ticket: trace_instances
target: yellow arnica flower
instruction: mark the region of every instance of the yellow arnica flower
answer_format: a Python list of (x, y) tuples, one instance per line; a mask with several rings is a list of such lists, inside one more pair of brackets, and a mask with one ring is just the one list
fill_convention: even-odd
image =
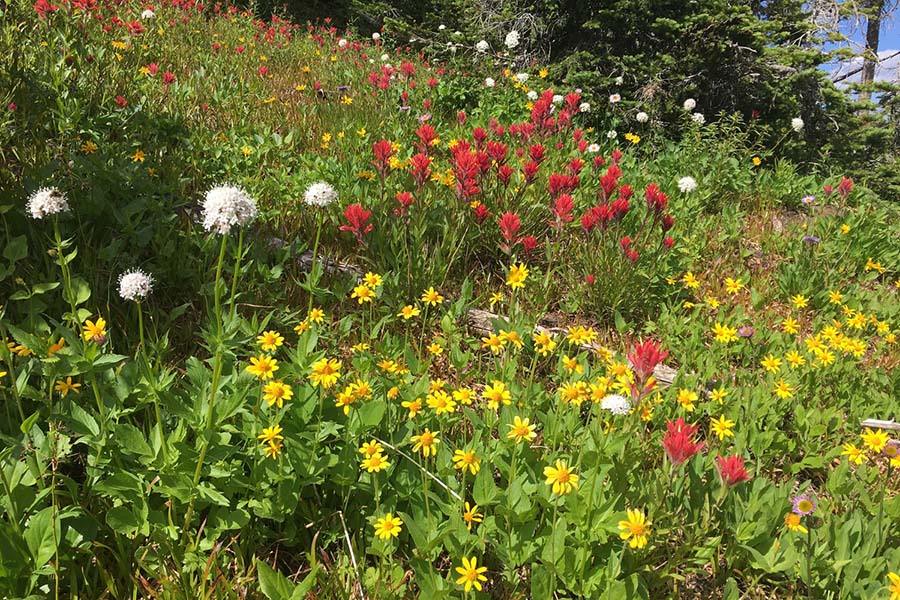
[(86, 341), (92, 341), (95, 343), (100, 344), (104, 342), (108, 333), (105, 328), (106, 322), (102, 317), (98, 317), (96, 321), (86, 320), (84, 324), (83, 336)]
[(320, 324), (324, 321), (325, 314), (323, 310), (319, 308), (314, 308), (310, 310), (307, 319), (308, 322)]
[(367, 272), (363, 278), (363, 280), (370, 288), (374, 289), (382, 285), (383, 279), (381, 275), (371, 272)]
[(452, 392), (453, 399), (459, 403), (466, 405), (471, 405), (477, 396), (474, 390), (467, 388), (460, 388)]
[(782, 330), (786, 333), (792, 335), (796, 335), (799, 331), (799, 322), (792, 318), (788, 316), (782, 323)]
[(283, 428), (276, 424), (270, 427), (264, 428), (258, 438), (264, 443), (273, 443), (284, 439), (282, 435), (280, 435), (283, 430)]
[(257, 342), (262, 350), (268, 352), (274, 352), (283, 344), (284, 338), (278, 332), (269, 330), (257, 337)]
[(634, 548), (644, 548), (647, 544), (651, 524), (646, 518), (642, 511), (637, 509), (628, 509), (626, 513), (628, 518), (619, 522), (618, 526), (621, 531), (620, 538), (624, 540), (629, 540), (629, 547)]
[(69, 375), (65, 381), (60, 380), (56, 382), (54, 389), (59, 393), (60, 393), (61, 397), (65, 397), (69, 392), (79, 393), (81, 385), (80, 383), (73, 383), (72, 379)]
[(531, 442), (537, 435), (535, 431), (536, 425), (530, 423), (527, 417), (523, 419), (515, 415), (513, 423), (507, 426), (511, 429), (507, 434), (507, 439), (514, 439), (517, 444), (523, 441)]
[(891, 594), (889, 600), (900, 600), (900, 575), (893, 572), (889, 572), (888, 577), (890, 584), (888, 590)]
[(729, 420), (722, 414), (719, 419), (712, 417), (710, 423), (710, 431), (717, 436), (720, 441), (723, 441), (725, 437), (734, 437), (732, 430), (736, 422)]
[(866, 448), (877, 453), (881, 452), (888, 443), (890, 438), (884, 430), (874, 430), (870, 428), (866, 428), (865, 432), (861, 436), (863, 442)]
[(511, 394), (502, 381), (497, 380), (493, 380), (491, 385), (485, 387), (482, 393), (482, 397), (487, 403), (488, 408), (492, 410), (498, 409), (501, 404), (506, 405), (511, 405)]
[(276, 459), (282, 452), (283, 448), (282, 440), (277, 440), (266, 443), (264, 450), (265, 456), (268, 458)]
[(464, 473), (468, 470), (472, 475), (476, 475), (480, 469), (480, 459), (476, 457), (474, 450), (465, 450), (457, 449), (454, 454), (453, 459), (454, 465), (456, 469), (461, 471)]
[(716, 322), (713, 327), (712, 332), (714, 335), (715, 341), (726, 344), (737, 341), (737, 329)]
[(383, 448), (381, 444), (377, 441), (373, 439), (372, 441), (366, 442), (359, 448), (359, 452), (366, 457), (370, 457), (379, 454), (383, 453)]
[(502, 341), (506, 343), (507, 342), (513, 344), (517, 348), (523, 348), (524, 342), (517, 332), (513, 330), (509, 331), (501, 330), (499, 336)]
[(550, 334), (545, 332), (533, 333), (533, 338), (535, 349), (541, 356), (546, 356), (554, 351), (557, 345)]
[(414, 443), (413, 450), (415, 452), (421, 451), (424, 458), (428, 458), (430, 456), (436, 455), (437, 451), (437, 445), (440, 441), (433, 432), (432, 433), (427, 427), (422, 434), (411, 437), (411, 441)]
[(472, 529), (474, 523), (479, 523), (483, 522), (483, 514), (478, 512), (479, 506), (476, 504), (472, 506), (467, 500), (465, 503), (465, 510), (462, 516), (467, 526), (468, 530)]
[(790, 299), (795, 308), (800, 309), (805, 308), (809, 302), (808, 298), (801, 294), (794, 295)]
[(267, 402), (269, 406), (277, 405), (278, 408), (282, 408), (285, 400), (291, 400), (293, 393), (291, 387), (280, 380), (276, 380), (268, 383), (263, 387), (263, 399)]
[(421, 398), (418, 398), (412, 401), (404, 401), (400, 404), (403, 408), (407, 408), (409, 411), (408, 418), (410, 419), (414, 418), (421, 412), (423, 407), (423, 403)]
[(520, 262), (518, 265), (514, 264), (510, 266), (507, 276), (506, 285), (513, 289), (520, 289), (524, 288), (527, 277), (529, 273), (527, 266)]
[(720, 387), (712, 391), (710, 395), (710, 399), (719, 403), (722, 404), (725, 397), (727, 396), (728, 392), (725, 388)]
[(405, 320), (408, 320), (419, 315), (420, 311), (418, 308), (411, 305), (405, 305), (396, 316), (401, 317)]
[(795, 513), (791, 512), (785, 515), (784, 519), (785, 525), (789, 530), (793, 532), (797, 532), (806, 534), (808, 531), (801, 523), (801, 516)]
[(846, 443), (841, 446), (843, 450), (841, 454), (843, 456), (847, 456), (849, 462), (859, 465), (863, 463), (868, 458), (864, 450), (856, 447), (853, 443)]
[(460, 576), (456, 581), (457, 584), (464, 585), (464, 590), (467, 594), (474, 586), (477, 591), (482, 591), (481, 582), (488, 579), (482, 574), (487, 571), (487, 567), (477, 567), (477, 557), (470, 558), (462, 557), (462, 567), (456, 567), (455, 570)]
[(694, 289), (698, 288), (700, 284), (692, 272), (687, 271), (682, 278), (682, 281), (687, 288)]
[(273, 378), (274, 371), (278, 371), (277, 360), (271, 357), (265, 355), (261, 355), (258, 357), (251, 357), (250, 359), (251, 365), (246, 368), (247, 371), (261, 380), (265, 380)]
[(369, 473), (381, 471), (388, 468), (390, 464), (387, 458), (382, 454), (378, 453), (361, 460), (361, 467)]
[(725, 281), (725, 288), (727, 293), (732, 294), (737, 294), (742, 288), (743, 290), (744, 285), (740, 278), (734, 279), (728, 277)]
[(794, 388), (790, 384), (786, 382), (783, 379), (776, 382), (774, 393), (780, 398), (783, 399), (788, 399), (793, 397)]
[(456, 407), (456, 403), (448, 393), (442, 389), (438, 389), (428, 394), (426, 398), (426, 402), (428, 407), (435, 411), (437, 415), (453, 413)]
[(677, 399), (679, 403), (686, 411), (691, 412), (696, 408), (694, 404), (698, 399), (698, 394), (694, 391), (682, 388), (678, 390)]
[(551, 486), (553, 494), (560, 495), (567, 494), (578, 488), (579, 476), (573, 473), (573, 469), (566, 465), (565, 461), (557, 460), (554, 467), (550, 466), (546, 466), (543, 473), (546, 478), (545, 484)]
[(776, 357), (772, 354), (769, 354), (762, 359), (761, 364), (766, 371), (772, 373), (778, 373), (781, 367), (782, 361), (781, 359)]
[(374, 527), (375, 534), (379, 539), (388, 540), (392, 537), (397, 537), (401, 531), (403, 523), (402, 520), (394, 516), (390, 513), (387, 513), (384, 517), (377, 520)]
[(597, 336), (597, 332), (591, 327), (586, 327), (579, 325), (577, 325), (570, 328), (567, 335), (567, 341), (572, 344), (577, 345), (589, 344), (596, 340)]
[(429, 287), (428, 289), (424, 291), (421, 297), (421, 301), (426, 304), (430, 306), (435, 306), (443, 302), (444, 299), (442, 295), (437, 292), (433, 287)]
[(359, 304), (370, 302), (375, 298), (375, 291), (366, 284), (362, 284), (355, 287), (354, 288), (351, 294), (351, 298), (356, 298)]
[(335, 359), (322, 358), (311, 365), (311, 371), (309, 379), (314, 387), (320, 386), (326, 389), (331, 388), (337, 381), (340, 377), (341, 362)]
[(499, 355), (505, 345), (505, 341), (496, 334), (492, 333), (489, 336), (481, 338), (482, 342), (482, 348), (490, 349), (491, 353), (495, 355)]

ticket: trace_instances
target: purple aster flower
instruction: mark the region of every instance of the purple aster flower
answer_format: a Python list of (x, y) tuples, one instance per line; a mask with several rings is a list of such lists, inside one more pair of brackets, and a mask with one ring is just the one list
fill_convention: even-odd
[(809, 206), (813, 204), (815, 201), (815, 196), (811, 195), (809, 195), (802, 198), (801, 202), (805, 205)]
[(412, 110), (410, 106), (402, 106), (398, 109), (401, 111), (405, 111), (404, 112)]
[(744, 338), (749, 338), (753, 336), (756, 330), (750, 325), (746, 325), (739, 328), (738, 332), (738, 336)]
[(792, 498), (793, 512), (801, 516), (806, 516), (813, 513), (817, 509), (816, 501), (805, 493)]
[(802, 242), (809, 244), (817, 244), (821, 241), (819, 237), (811, 236), (807, 235), (802, 238)]
[(900, 441), (892, 439), (888, 441), (882, 451), (885, 456), (892, 459), (897, 458), (900, 454)]
[(341, 86), (337, 86), (337, 90), (340, 91), (344, 91), (350, 88), (350, 86), (348, 85), (339, 85)]

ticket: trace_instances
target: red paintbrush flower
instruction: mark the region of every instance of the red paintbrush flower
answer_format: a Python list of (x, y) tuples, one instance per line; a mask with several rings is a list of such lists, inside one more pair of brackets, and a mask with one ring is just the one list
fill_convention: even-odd
[(508, 254), (511, 252), (511, 248), (518, 242), (517, 234), (521, 226), (520, 218), (515, 214), (510, 212), (506, 212), (499, 218), (498, 223), (504, 241), (501, 245), (501, 249)]
[(687, 425), (680, 416), (675, 422), (667, 421), (667, 431), (662, 442), (663, 447), (670, 461), (676, 466), (680, 465), (701, 451), (706, 444), (703, 442), (696, 443), (692, 438), (698, 429), (697, 425)]
[(750, 480), (750, 476), (745, 467), (744, 459), (737, 454), (729, 457), (718, 456), (716, 460), (716, 465), (723, 484), (727, 486), (733, 486), (739, 483)]
[(346, 232), (347, 231), (352, 232), (360, 245), (365, 246), (364, 236), (373, 229), (373, 225), (366, 223), (371, 215), (371, 211), (366, 210), (359, 204), (354, 203), (347, 206), (344, 212), (344, 216), (348, 224), (340, 226), (340, 231)]
[(390, 158), (394, 156), (396, 153), (391, 142), (387, 140), (383, 139), (376, 142), (373, 146), (373, 151), (375, 159), (372, 163), (378, 171), (382, 178), (388, 173), (390, 162)]
[(655, 367), (663, 362), (668, 356), (668, 351), (662, 349), (659, 343), (653, 340), (647, 340), (635, 346), (634, 350), (627, 356), (633, 367), (635, 374), (641, 383), (653, 375)]

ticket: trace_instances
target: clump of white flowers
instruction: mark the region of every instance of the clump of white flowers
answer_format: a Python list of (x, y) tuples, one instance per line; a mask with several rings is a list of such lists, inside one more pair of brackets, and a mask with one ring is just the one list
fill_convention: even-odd
[(152, 276), (139, 269), (136, 269), (125, 272), (119, 276), (119, 294), (125, 300), (139, 302), (148, 296), (152, 290), (153, 280)]
[(50, 188), (41, 188), (30, 195), (27, 205), (27, 209), (32, 218), (37, 219), (42, 219), (48, 216), (64, 213), (70, 210), (66, 197), (58, 188), (52, 187)]
[(377, 41), (381, 39), (381, 37), (380, 33), (376, 32), (374, 32), (371, 37), (375, 41)]
[(328, 205), (334, 202), (338, 199), (338, 195), (332, 186), (325, 182), (318, 182), (309, 186), (304, 195), (304, 200), (307, 205), (323, 207)]
[(691, 115), (691, 118), (693, 122), (698, 124), (701, 125), (705, 124), (705, 117), (702, 113), (696, 112)]
[(155, 14), (152, 10), (148, 9), (145, 9), (141, 14), (141, 18), (144, 20), (149, 20), (155, 18)]
[(691, 98), (687, 98), (683, 103), (683, 109), (686, 111), (692, 111), (696, 107), (696, 103), (695, 99)]
[(241, 187), (230, 185), (213, 187), (206, 193), (202, 208), (203, 212), (203, 226), (208, 231), (224, 235), (230, 232), (233, 226), (241, 227), (248, 224), (254, 220), (258, 213), (257, 205)]
[(448, 27), (444, 24), (440, 24), (438, 27), (438, 30), (441, 31), (445, 30)]
[(348, 43), (346, 39), (341, 38), (341, 39), (338, 40), (338, 45), (341, 49), (342, 48), (346, 47)]
[(520, 37), (519, 32), (515, 30), (512, 30), (506, 35), (504, 43), (509, 50), (516, 48), (520, 42)]
[(609, 97), (609, 101), (612, 105), (613, 104), (620, 102), (621, 98), (620, 94), (614, 93), (616, 94), (611, 94)]
[(389, 55), (385, 53), (380, 56), (380, 60), (383, 62), (385, 62), (389, 60)]
[(579, 112), (583, 113), (590, 112), (591, 108), (591, 107), (590, 103), (586, 102), (584, 102), (579, 105)]
[(794, 131), (798, 133), (804, 128), (804, 123), (803, 119), (799, 117), (791, 118), (791, 126)]
[(485, 83), (486, 87), (493, 88), (495, 85), (495, 81), (492, 77), (488, 77), (485, 79)]
[(627, 415), (631, 409), (631, 403), (629, 399), (620, 395), (614, 394), (604, 397), (601, 401), (601, 409), (606, 410), (615, 415)]
[(614, 81), (616, 85), (623, 85), (624, 81), (624, 77), (622, 76), (617, 76)]
[(558, 94), (554, 94), (552, 97), (552, 103), (555, 104), (560, 104), (564, 99), (563, 95)]
[(591, 143), (587, 148), (588, 152), (592, 153), (596, 153), (600, 151), (600, 145), (596, 143)]
[(538, 94), (535, 90), (530, 90), (526, 94), (530, 101), (536, 101), (538, 98)]
[(613, 130), (611, 130), (607, 132), (606, 137), (611, 140), (612, 140), (617, 138), (617, 131)]
[(679, 189), (682, 193), (689, 193), (693, 191), (697, 188), (697, 183), (694, 177), (686, 176), (679, 179), (677, 184)]
[(528, 73), (520, 72), (522, 73), (517, 73), (515, 76), (516, 81), (523, 84), (527, 82), (529, 78), (530, 77)]
[(646, 123), (649, 119), (649, 114), (643, 111), (641, 111), (636, 114), (636, 118), (637, 122), (642, 123)]
[(481, 40), (475, 44), (475, 49), (480, 53), (485, 53), (489, 51), (490, 47), (489, 43), (485, 40)]

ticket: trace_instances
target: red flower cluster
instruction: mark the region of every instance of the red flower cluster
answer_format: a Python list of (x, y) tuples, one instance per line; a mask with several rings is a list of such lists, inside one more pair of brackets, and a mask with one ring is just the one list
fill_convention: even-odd
[(701, 451), (706, 446), (704, 442), (694, 442), (693, 437), (699, 429), (697, 425), (687, 425), (680, 416), (675, 422), (667, 421), (667, 431), (662, 442), (663, 447), (670, 461), (676, 466), (680, 465)]
[(344, 216), (348, 224), (340, 226), (340, 231), (345, 232), (352, 232), (361, 246), (365, 246), (364, 236), (373, 229), (373, 225), (369, 224), (368, 220), (371, 215), (371, 211), (365, 210), (358, 202), (347, 206), (344, 212)]
[(718, 456), (716, 459), (716, 466), (723, 484), (730, 487), (749, 480), (750, 476), (745, 467), (744, 459), (737, 454), (729, 457)]

